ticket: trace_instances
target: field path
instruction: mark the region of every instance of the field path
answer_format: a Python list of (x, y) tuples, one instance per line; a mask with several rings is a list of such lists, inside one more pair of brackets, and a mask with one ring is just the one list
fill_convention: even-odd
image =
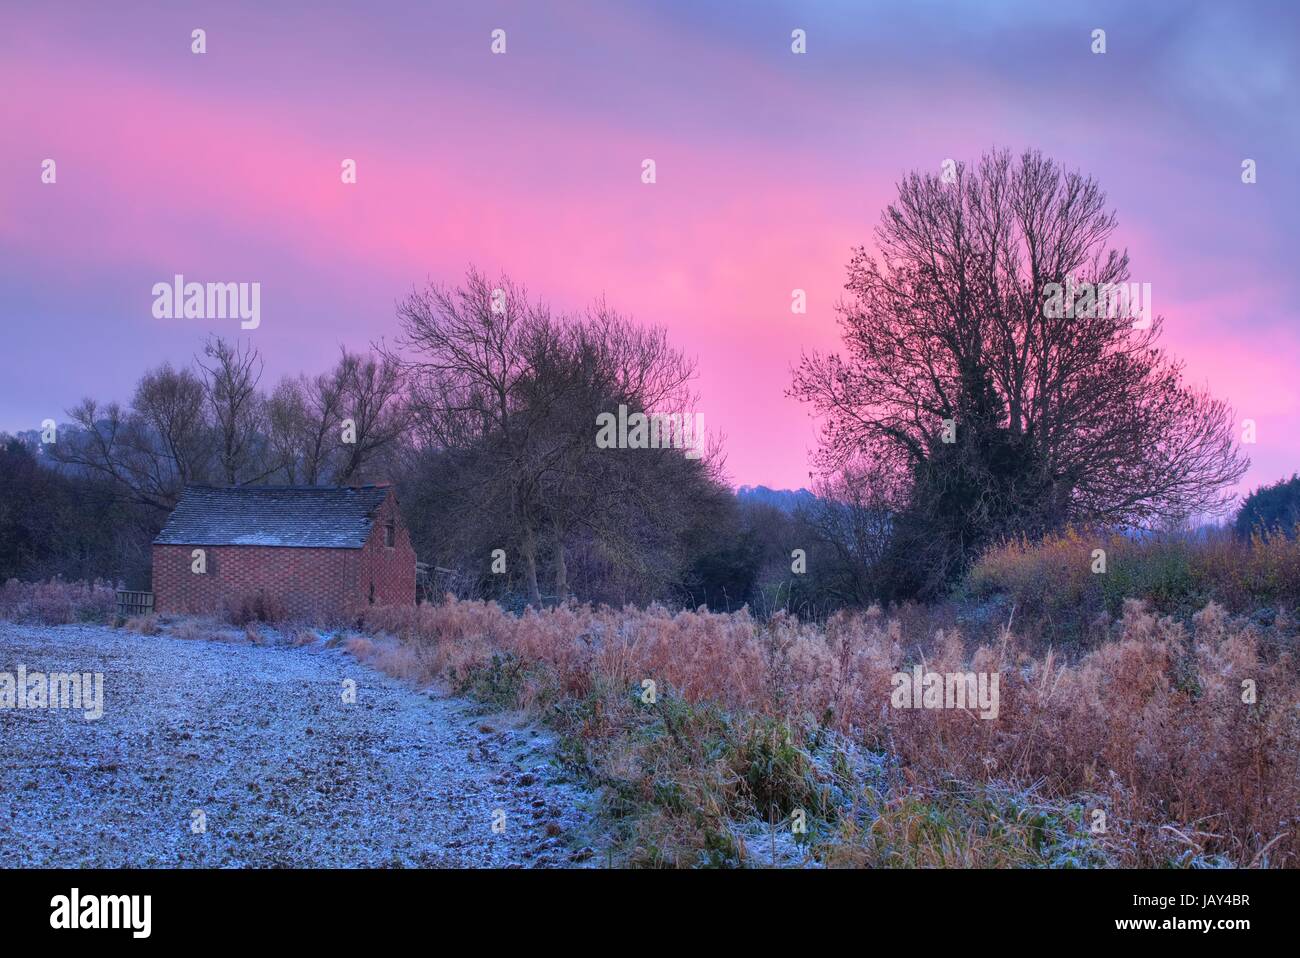
[[(590, 849), (576, 849), (569, 839), (585, 820), (582, 792), (561, 780), (549, 758), (553, 742), (534, 728), (480, 715), (464, 700), (416, 691), (324, 645), (295, 648), (141, 635), (99, 626), (26, 626), (0, 622), (0, 673), (67, 671), (104, 674), (104, 717), (88, 721), (80, 711), (0, 708), (0, 867), (489, 867), (593, 864)], [(345, 679), (356, 681), (356, 704), (342, 701)], [(496, 810), (504, 811), (504, 831), (492, 830)], [(195, 809), (202, 813), (206, 830), (195, 832)]]

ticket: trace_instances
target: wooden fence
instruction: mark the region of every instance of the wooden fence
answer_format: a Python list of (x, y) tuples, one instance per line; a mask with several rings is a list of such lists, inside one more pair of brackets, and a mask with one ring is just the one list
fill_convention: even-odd
[(154, 606), (154, 593), (148, 592), (117, 590), (117, 614), (122, 617), (152, 613)]

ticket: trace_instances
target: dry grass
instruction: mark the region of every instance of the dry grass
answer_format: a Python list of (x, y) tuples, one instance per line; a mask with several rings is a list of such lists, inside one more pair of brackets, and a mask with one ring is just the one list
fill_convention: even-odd
[(81, 622), (110, 622), (116, 607), (116, 591), (109, 583), (66, 582), (60, 579), (31, 583), (10, 579), (0, 587), (0, 618), (16, 622), (60, 625)]
[[(1129, 602), (1113, 639), (1071, 663), (1026, 651), (1012, 632), (968, 655), (960, 634), (904, 635), (902, 623), (879, 612), (835, 616), (822, 628), (780, 615), (763, 624), (748, 615), (568, 606), (514, 617), (491, 603), (450, 600), (439, 606), (371, 609), (367, 627), (396, 641), (352, 638), (348, 648), (392, 674), (420, 683), (442, 679), (499, 707), (532, 709), (561, 728), (570, 759), (599, 783), (625, 861), (638, 865), (735, 864), (745, 859), (733, 822), (802, 808), (816, 819), (808, 847), (830, 864), (1119, 864), (1137, 866), (1222, 861), (1243, 865), (1300, 865), (1300, 737), (1295, 706), (1300, 689), (1291, 652), (1265, 656), (1255, 631), (1211, 604), (1187, 627)], [(890, 708), (891, 677), (923, 659), (928, 670), (998, 672), (1001, 714), (988, 721), (962, 710), (911, 710)], [(1084, 813), (1106, 811), (1107, 834), (1089, 836)], [(642, 701), (643, 679), (656, 682), (656, 704)], [(1245, 680), (1255, 683), (1257, 702), (1241, 701)], [(879, 756), (877, 766), (854, 768), (862, 754)], [(917, 833), (924, 822), (941, 822), (940, 834)]]
[(302, 647), (314, 644), (318, 641), (319, 637), (315, 631), (311, 629), (300, 628), (294, 631), (290, 639), (291, 643), (294, 647)]
[[(1056, 640), (1071, 639), (1094, 642), (1104, 638), (1127, 598), (1145, 598), (1157, 611), (1186, 618), (1212, 601), (1233, 612), (1273, 618), (1279, 611), (1300, 607), (1300, 539), (1279, 535), (1242, 540), (1223, 530), (1198, 539), (1172, 537), (1136, 540), (1113, 534), (1091, 534), (1074, 530), (1033, 543), (1013, 542), (991, 550), (974, 566), (963, 588), (975, 600), (1001, 595), (1016, 607), (1019, 622)], [(1105, 550), (1105, 573), (1094, 572), (1094, 551)]]
[(223, 604), (222, 613), (224, 619), (230, 624), (242, 628), (249, 627), (256, 623), (278, 624), (287, 620), (288, 613), (280, 599), (263, 591), (227, 599)]
[(128, 618), (123, 627), (128, 631), (147, 636), (155, 636), (161, 632), (161, 625), (158, 619), (153, 613), (144, 615)]
[(224, 639), (223, 627), (214, 621), (200, 618), (184, 617), (172, 625), (169, 634), (177, 638), (189, 641), (220, 641)]

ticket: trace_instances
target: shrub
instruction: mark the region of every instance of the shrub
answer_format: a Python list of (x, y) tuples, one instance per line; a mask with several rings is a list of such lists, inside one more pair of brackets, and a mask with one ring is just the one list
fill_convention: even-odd
[(116, 607), (116, 590), (105, 582), (66, 582), (60, 579), (31, 583), (10, 579), (0, 587), (0, 617), (11, 621), (58, 625), (80, 622), (110, 622)]
[[(1119, 615), (1126, 598), (1143, 598), (1157, 611), (1187, 619), (1208, 602), (1215, 601), (1234, 613), (1247, 613), (1263, 608), (1300, 606), (1300, 541), (1280, 536), (1257, 536), (1243, 541), (1221, 530), (1198, 538), (1178, 537), (1136, 539), (1114, 534), (1091, 535), (1073, 530), (1038, 543), (1012, 542), (987, 551), (968, 574), (960, 593), (978, 601), (999, 595), (1015, 606), (1018, 623), (1053, 641), (1086, 641), (1091, 645), (1108, 637), (1110, 622)], [(1105, 573), (1093, 572), (1094, 551), (1105, 550)]]

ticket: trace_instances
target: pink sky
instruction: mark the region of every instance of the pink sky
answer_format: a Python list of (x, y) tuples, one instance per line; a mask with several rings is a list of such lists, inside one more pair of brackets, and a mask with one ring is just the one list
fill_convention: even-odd
[[(869, 18), (834, 10), (750, 9), (744, 23), (677, 4), (616, 13), (592, 4), (490, 4), (443, 14), (418, 4), (362, 14), (360, 5), (153, 4), (122, 11), (58, 4), (0, 15), (0, 283), (5, 291), (0, 429), (30, 429), (85, 396), (126, 399), (141, 370), (162, 360), (187, 361), (209, 332), (238, 335), (237, 322), (153, 319), (151, 286), (179, 272), (193, 280), (262, 283), (262, 327), (247, 334), (267, 359), (267, 378), (327, 366), (341, 342), (355, 348), (395, 332), (394, 301), (427, 279), (454, 283), (469, 265), (510, 274), (559, 308), (579, 308), (600, 295), (639, 320), (665, 325), (677, 345), (698, 359), (705, 424), (726, 437), (729, 476), (737, 483), (806, 486), (814, 424), (784, 391), (801, 350), (836, 348), (835, 311), (851, 247), (869, 238), (900, 174), (997, 147), (1035, 147), (1100, 179), (1117, 210), (1135, 281), (1150, 282), (1171, 351), (1260, 428), (1248, 487), (1300, 469), (1296, 247), (1296, 16), (1279, 5), (1235, 18), (1191, 4), (1183, 18), (1111, 8), (1106, 55), (1088, 52), (1098, 15), (925, 4)], [(789, 31), (807, 29), (809, 53), (790, 54)], [(1259, 183), (1240, 183), (1241, 158), (1257, 159)], [(507, 29), (508, 53), (491, 55), (489, 32)], [(808, 291), (808, 315), (789, 312), (794, 287)], [(208, 53), (190, 53), (192, 28), (207, 29)], [(358, 161), (358, 184), (340, 183), (342, 159)], [(57, 160), (58, 184), (40, 183), (42, 159)], [(657, 161), (658, 183), (641, 183), (641, 160)]]

